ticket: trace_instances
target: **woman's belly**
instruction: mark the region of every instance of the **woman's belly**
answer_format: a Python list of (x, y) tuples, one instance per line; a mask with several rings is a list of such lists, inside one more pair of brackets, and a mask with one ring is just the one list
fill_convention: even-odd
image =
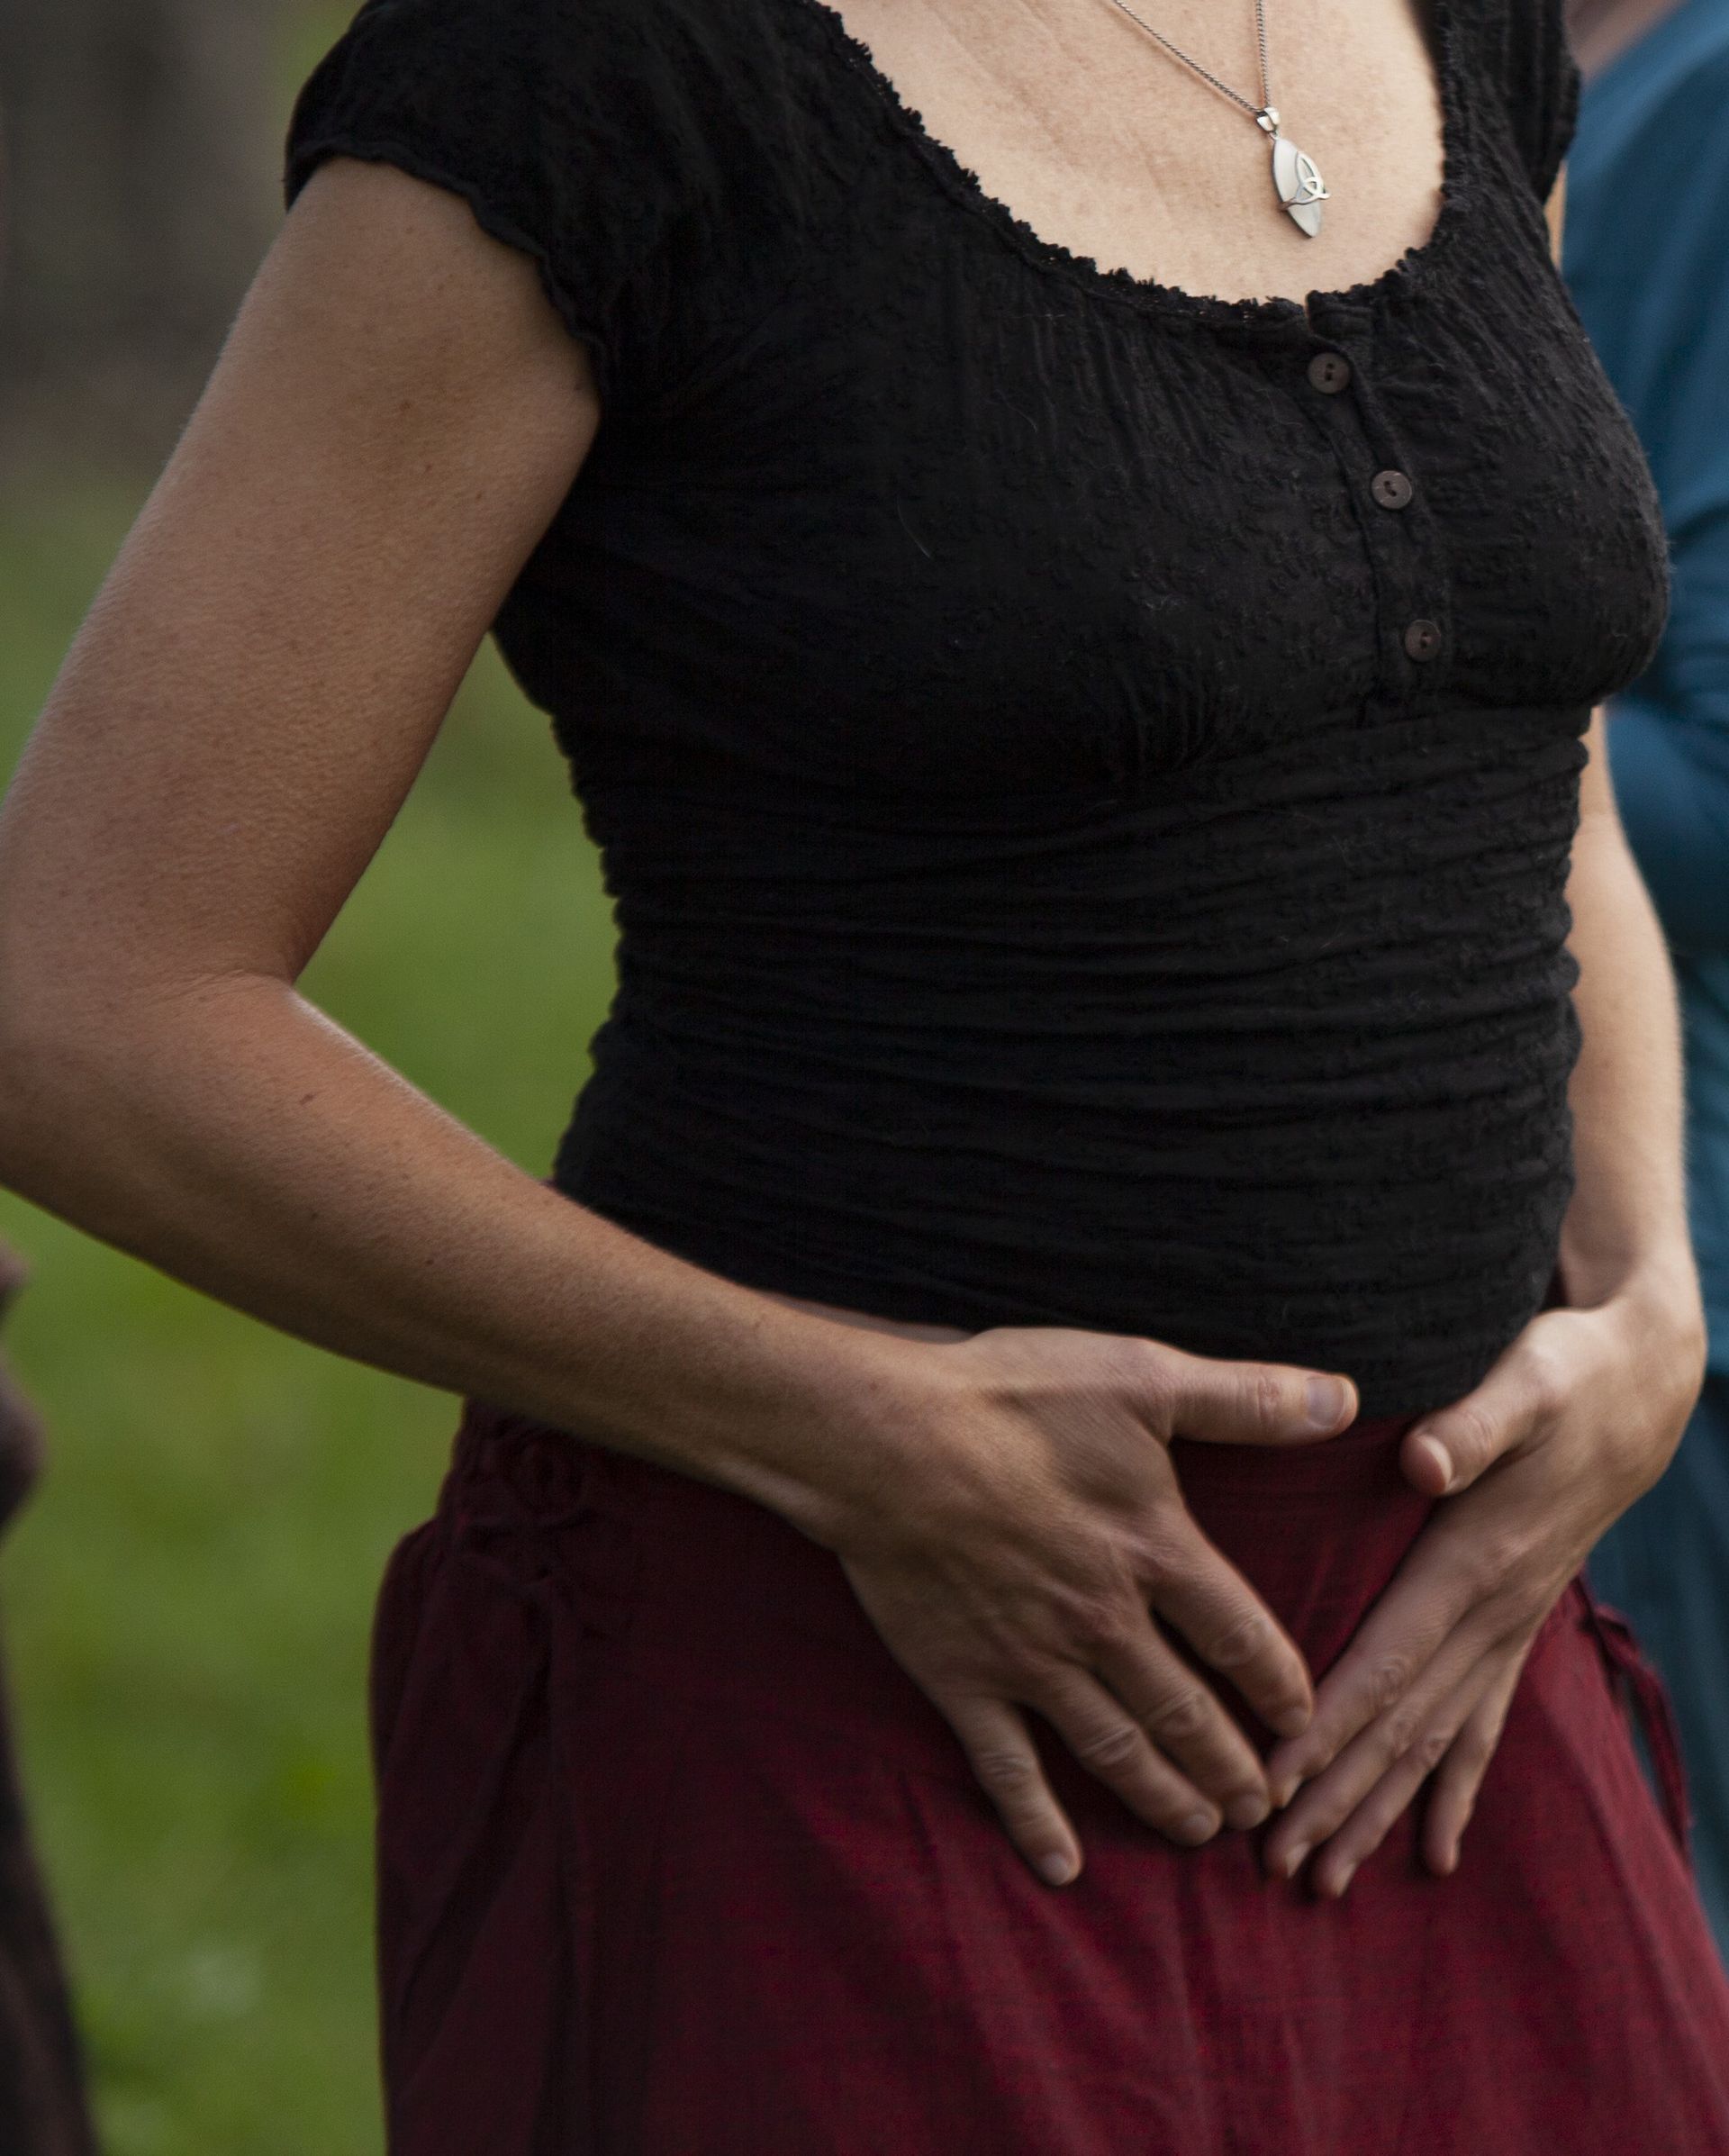
[(1177, 774), (1136, 796), (977, 802), (696, 793), (685, 803), (595, 802), (621, 929), (619, 993), (556, 1170), (561, 1190), (647, 1238), (743, 1283), (916, 1325), (1056, 1324), (1152, 1337), (1196, 1354), (1297, 1363), (1350, 1374), (1369, 1414), (1424, 1409), (1469, 1391), (1543, 1300), (1572, 1180), (1567, 1084), (1578, 1047), (1564, 881), (1579, 795), (1578, 713), (1456, 710), (1340, 714), (1335, 728)]

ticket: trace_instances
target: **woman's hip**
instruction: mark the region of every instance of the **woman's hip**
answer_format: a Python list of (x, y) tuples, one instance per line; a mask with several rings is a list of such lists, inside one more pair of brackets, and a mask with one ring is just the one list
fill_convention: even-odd
[[(478, 1408), (467, 1414), (438, 1517), (402, 1546), (381, 1602), (375, 1664), (380, 1780), (380, 1950), (394, 2148), (403, 2156), (603, 2151), (605, 2156), (850, 2156), (892, 2144), (910, 2156), (967, 2150), (1083, 2156), (1117, 2145), (1303, 2156), (1381, 2143), (1441, 2155), (1476, 2137), (1514, 2156), (1567, 2144), (1581, 2156), (1618, 2156), (1639, 2105), (1685, 2146), (1729, 2147), (1729, 2010), (1679, 1858), (1639, 1776), (1606, 1651), (1576, 1587), (1538, 1637), (1456, 1876), (1428, 1877), (1402, 1829), (1367, 1863), (1342, 1905), (1262, 1875), (1256, 1835), (1225, 1832), (1199, 1852), (1163, 1842), (1051, 1744), (1046, 1763), (1089, 1854), (1077, 1886), (1055, 1893), (1033, 1880), (973, 1785), (955, 1739), (868, 1626), (836, 1557), (747, 1500)], [(1318, 1668), (1342, 1647), (1419, 1530), (1426, 1509), (1397, 1471), (1399, 1420), (1293, 1453), (1196, 1447), (1181, 1472), (1202, 1526), (1260, 1588)], [(1458, 2053), (1473, 2071), (1419, 2131), (1428, 2058)]]

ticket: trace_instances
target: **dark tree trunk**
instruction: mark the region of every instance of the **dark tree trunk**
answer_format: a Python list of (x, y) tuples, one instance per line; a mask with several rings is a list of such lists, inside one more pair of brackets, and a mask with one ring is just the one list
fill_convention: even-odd
[(5, 276), (0, 293), (0, 467), (55, 465), (68, 457), (154, 469), (167, 454), (196, 399), (235, 310), (281, 217), (274, 141), (277, 120), (276, 66), (283, 0), (0, 0), (0, 97), (7, 166)]

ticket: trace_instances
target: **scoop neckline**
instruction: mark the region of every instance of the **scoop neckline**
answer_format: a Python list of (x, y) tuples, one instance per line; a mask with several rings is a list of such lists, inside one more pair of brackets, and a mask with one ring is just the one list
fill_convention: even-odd
[(987, 188), (951, 146), (934, 134), (830, 0), (792, 0), (793, 5), (826, 30), (850, 71), (863, 79), (892, 122), (951, 198), (994, 229), (1009, 246), (1036, 266), (1108, 300), (1209, 327), (1263, 330), (1291, 327), (1317, 334), (1319, 319), (1333, 313), (1368, 310), (1414, 297), (1439, 268), (1469, 208), (1467, 105), (1462, 92), (1452, 0), (1428, 0), (1435, 85), (1442, 118), (1442, 169), (1437, 213), (1430, 231), (1380, 272), (1346, 287), (1311, 290), (1304, 294), (1234, 298), (1200, 293), (1135, 274), (1123, 267), (1102, 267), (1094, 258), (1044, 235)]

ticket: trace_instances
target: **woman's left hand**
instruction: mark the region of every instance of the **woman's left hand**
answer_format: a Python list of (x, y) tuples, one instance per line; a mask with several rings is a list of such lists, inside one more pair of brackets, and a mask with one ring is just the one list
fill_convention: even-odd
[(1673, 1453), (1703, 1380), (1704, 1328), (1690, 1281), (1630, 1288), (1590, 1308), (1544, 1309), (1522, 1331), (1473, 1393), (1416, 1423), (1401, 1441), (1400, 1465), (1415, 1488), (1441, 1500), (1395, 1578), (1318, 1688), (1316, 1712), (1305, 1733), (1279, 1745), (1268, 1762), (1274, 1802), (1287, 1805), (1266, 1840), (1264, 1862), (1273, 1875), (1292, 1878), (1312, 1852), (1315, 1890), (1336, 1897), (1432, 1776), (1422, 1835), (1423, 1861), (1437, 1874), (1455, 1869), (1462, 1834), (1534, 1635), (1600, 1535), (1661, 1474)]

